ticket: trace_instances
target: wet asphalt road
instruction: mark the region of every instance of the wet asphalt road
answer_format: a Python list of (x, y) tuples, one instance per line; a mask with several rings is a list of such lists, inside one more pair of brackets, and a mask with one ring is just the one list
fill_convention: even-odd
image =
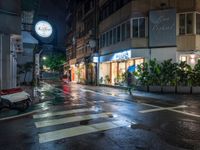
[(151, 100), (138, 99), (123, 93), (117, 93), (114, 91), (110, 93), (107, 91), (97, 91), (97, 89), (87, 89), (87, 86), (73, 84), (69, 85), (54, 85), (45, 84), (39, 89), (40, 93), (40, 98), (46, 101), (38, 105), (37, 109), (37, 113), (31, 113), (25, 116), (4, 121), (0, 121), (0, 150), (177, 150), (181, 149), (200, 150), (200, 102), (196, 101), (191, 101), (184, 102), (184, 100), (179, 104), (170, 103)]

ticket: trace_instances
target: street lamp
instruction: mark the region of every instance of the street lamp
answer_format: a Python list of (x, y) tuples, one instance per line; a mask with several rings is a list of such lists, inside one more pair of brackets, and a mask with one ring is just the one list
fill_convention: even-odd
[(42, 59), (45, 60), (48, 58), (45, 56), (43, 56)]

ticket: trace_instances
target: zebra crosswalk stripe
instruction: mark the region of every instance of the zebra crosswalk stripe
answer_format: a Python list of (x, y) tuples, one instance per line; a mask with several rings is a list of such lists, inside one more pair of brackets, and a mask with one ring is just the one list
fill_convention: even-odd
[(43, 118), (55, 116), (64, 115), (70, 114), (83, 112), (94, 111), (94, 108), (85, 108), (83, 109), (76, 109), (65, 111), (54, 112), (50, 112), (42, 114), (38, 114), (34, 115), (33, 116), (34, 119)]
[(96, 132), (103, 131), (120, 127), (125, 126), (125, 123), (124, 123), (120, 121), (112, 121), (108, 122), (100, 123), (84, 126), (84, 125), (76, 127), (69, 128), (65, 129), (58, 130), (50, 132), (39, 134), (39, 143), (44, 143), (61, 139), (66, 138), (77, 136), (85, 134), (92, 133)]
[(82, 116), (67, 117), (59, 119), (54, 119), (42, 121), (35, 122), (35, 126), (38, 128), (50, 126), (59, 125), (73, 122), (80, 121), (88, 120), (92, 119), (103, 118), (107, 118), (111, 115), (113, 114), (111, 113), (101, 113), (99, 114), (82, 115)]

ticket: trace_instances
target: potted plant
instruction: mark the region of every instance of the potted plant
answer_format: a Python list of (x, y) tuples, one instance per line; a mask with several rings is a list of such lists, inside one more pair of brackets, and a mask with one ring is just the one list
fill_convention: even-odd
[(178, 65), (177, 63), (173, 63), (172, 60), (173, 59), (168, 59), (170, 60), (166, 60), (161, 63), (161, 72), (162, 88), (162, 92), (167, 93), (175, 93), (176, 89), (176, 73), (177, 65)]
[(191, 78), (192, 82), (192, 93), (195, 94), (200, 94), (200, 60), (198, 60), (198, 63), (194, 66)]
[(110, 79), (109, 75), (106, 75), (105, 78), (104, 82), (106, 83), (104, 84), (110, 84), (111, 79)]
[(148, 91), (149, 79), (149, 74), (148, 63), (146, 62), (140, 65), (138, 65), (137, 70), (138, 71), (134, 72), (134, 75), (137, 80), (136, 86), (135, 89), (141, 91)]
[(185, 62), (180, 62), (182, 63), (178, 64), (177, 69), (177, 74), (176, 72), (177, 76), (177, 93), (191, 93), (191, 78), (190, 78), (192, 73), (192, 69), (190, 65), (189, 65)]
[(103, 78), (102, 76), (99, 80), (99, 83), (102, 84), (103, 84), (104, 79)]
[(155, 58), (154, 60), (150, 60), (149, 63), (149, 91), (152, 92), (161, 92), (161, 65), (158, 63), (157, 62)]

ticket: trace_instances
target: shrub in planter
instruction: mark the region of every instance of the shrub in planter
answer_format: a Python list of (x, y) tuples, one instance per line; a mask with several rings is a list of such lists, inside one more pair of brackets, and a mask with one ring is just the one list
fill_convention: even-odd
[(150, 60), (149, 63), (149, 91), (152, 92), (161, 92), (161, 65), (157, 63), (156, 59), (152, 60)]
[(177, 70), (176, 72), (177, 76), (176, 80), (177, 78), (177, 92), (180, 93), (191, 93), (191, 87), (193, 75), (193, 72), (191, 66), (189, 65), (185, 62), (180, 62), (182, 63), (178, 64)]
[(192, 86), (192, 93), (196, 94), (200, 94), (200, 60), (198, 60), (197, 64), (194, 66), (191, 78)]
[(141, 89), (145, 91), (148, 91), (149, 79), (149, 72), (148, 63), (146, 62), (144, 63), (140, 65), (139, 64), (136, 72), (134, 72), (134, 76), (135, 76), (137, 80), (136, 83), (136, 89), (140, 90)]
[(172, 59), (168, 59), (170, 60), (166, 60), (161, 63), (161, 77), (162, 91), (165, 93), (175, 93), (176, 89), (175, 87), (176, 83), (176, 72), (178, 64), (176, 63), (172, 63)]
[(106, 84), (110, 84), (111, 80), (108, 74), (107, 76), (106, 74), (104, 82)]

